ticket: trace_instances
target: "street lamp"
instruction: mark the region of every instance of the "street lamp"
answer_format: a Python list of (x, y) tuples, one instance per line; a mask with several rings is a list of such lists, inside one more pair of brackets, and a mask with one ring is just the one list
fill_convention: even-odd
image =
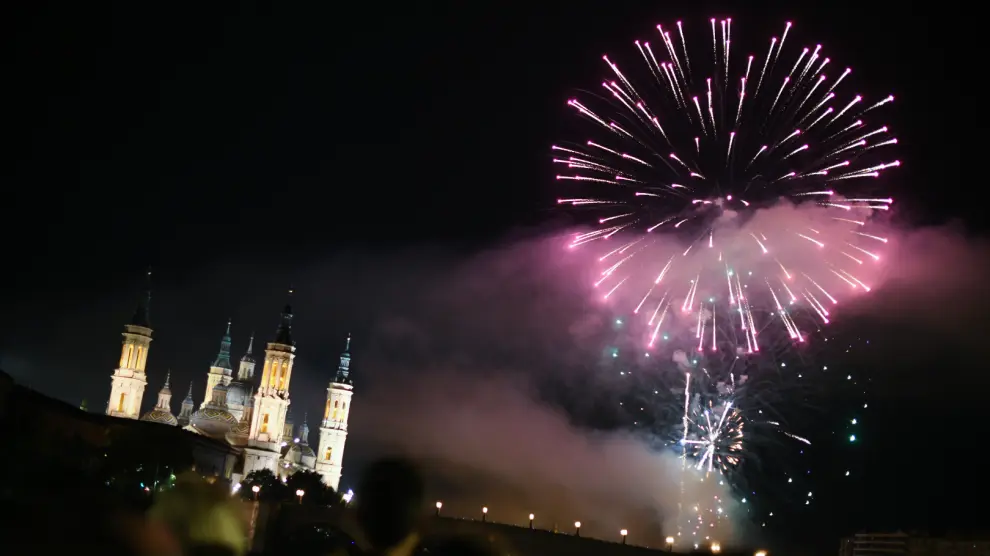
[(574, 524), (575, 530), (575, 536), (579, 537), (580, 535), (581, 522), (577, 520)]
[(354, 496), (353, 490), (349, 490), (342, 496), (342, 500), (345, 502), (345, 506), (349, 504), (352, 500)]
[(259, 500), (258, 499), (261, 488), (259, 485), (252, 485), (251, 489), (253, 493), (255, 501)]
[(627, 529), (623, 529), (619, 531), (622, 538), (622, 544), (625, 546), (628, 533)]
[(532, 530), (534, 527), (534, 522), (535, 516), (532, 512), (529, 515), (529, 528)]
[(483, 507), (482, 510), (482, 522), (486, 522), (486, 518), (488, 511), (488, 507)]
[(672, 552), (672, 548), (674, 544), (675, 540), (673, 536), (668, 536), (665, 541), (668, 549), (668, 552)]
[(768, 555), (767, 551), (763, 550), (759, 550), (753, 555), (756, 556), (766, 556)]
[(302, 500), (305, 493), (305, 491), (301, 489), (297, 489), (295, 493), (299, 500), (299, 504), (302, 504)]
[(721, 552), (721, 548), (719, 543), (714, 541), (711, 545), (711, 552), (714, 553), (719, 553)]
[(434, 515), (438, 516), (440, 515), (440, 511), (443, 505), (442, 501), (437, 501), (435, 506), (436, 508), (436, 514)]

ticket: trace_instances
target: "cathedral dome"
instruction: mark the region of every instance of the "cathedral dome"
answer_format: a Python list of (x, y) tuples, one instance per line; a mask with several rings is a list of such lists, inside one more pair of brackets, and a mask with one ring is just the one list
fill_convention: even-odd
[(239, 423), (237, 419), (225, 409), (221, 408), (208, 406), (196, 411), (189, 422), (195, 427), (212, 437), (219, 437), (223, 436)]
[(238, 425), (238, 419), (231, 414), (227, 409), (226, 403), (227, 387), (221, 383), (213, 389), (213, 400), (208, 404), (193, 414), (190, 421), (191, 425), (200, 430), (207, 435), (216, 438), (224, 437), (232, 428)]
[(154, 422), (174, 426), (178, 425), (178, 421), (176, 417), (169, 412), (158, 408), (156, 408), (139, 417), (141, 421)]
[(228, 405), (233, 406), (242, 407), (248, 405), (253, 389), (250, 383), (242, 381), (233, 381), (227, 388), (226, 401)]
[(294, 463), (301, 463), (303, 457), (311, 457), (315, 458), (315, 453), (311, 447), (307, 444), (299, 443), (293, 443), (284, 458)]
[(227, 441), (232, 445), (237, 446), (243, 446), (247, 444), (248, 437), (250, 429), (250, 421), (246, 419), (242, 419), (237, 425), (230, 429), (226, 436)]

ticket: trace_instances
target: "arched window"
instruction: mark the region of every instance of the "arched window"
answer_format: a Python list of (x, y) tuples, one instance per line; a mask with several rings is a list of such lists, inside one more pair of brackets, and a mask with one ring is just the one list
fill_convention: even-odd
[(287, 377), (288, 373), (288, 366), (286, 361), (282, 361), (281, 370), (279, 377), (278, 386), (278, 390), (282, 390), (286, 388)]
[(263, 433), (268, 433), (269, 415), (267, 413), (263, 415), (262, 423), (260, 432)]
[(328, 418), (330, 414), (330, 400), (327, 400), (325, 410), (324, 420)]
[(332, 447), (327, 447), (324, 458), (327, 462), (331, 460), (332, 452)]
[(120, 396), (117, 411), (120, 412), (124, 412), (126, 396), (126, 393), (121, 393)]

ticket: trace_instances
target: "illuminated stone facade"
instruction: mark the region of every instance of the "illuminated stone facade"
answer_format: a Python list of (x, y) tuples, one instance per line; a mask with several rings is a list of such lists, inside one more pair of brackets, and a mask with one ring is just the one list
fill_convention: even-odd
[[(347, 423), (353, 387), (349, 375), (350, 353), (350, 336), (334, 377), (327, 390), (327, 400), (319, 434), (319, 450), (315, 453), (308, 443), (309, 428), (304, 419), (296, 437), (288, 413), (290, 402), (290, 387), (296, 348), (291, 329), (293, 315), (291, 306), (285, 305), (274, 339), (267, 344), (259, 383), (254, 380), (253, 334), (234, 381), (230, 359), (231, 325), (229, 321), (217, 356), (207, 373), (204, 399), (197, 411), (193, 412), (192, 385), (182, 404), (178, 418), (172, 414), (170, 385), (167, 376), (155, 407), (142, 416), (142, 420), (180, 427), (192, 432), (227, 442), (242, 454), (232, 479), (238, 480), (253, 471), (267, 469), (284, 478), (301, 469), (314, 470), (322, 474), (326, 484), (337, 490), (342, 470), (341, 464), (347, 433)], [(112, 378), (111, 396), (107, 408), (107, 415), (136, 419), (140, 414), (142, 398), (147, 382), (145, 371), (152, 332), (148, 318), (148, 302), (144, 302), (125, 329), (120, 363)]]
[(320, 429), (318, 450), (316, 454), (316, 470), (324, 477), (324, 482), (337, 490), (339, 485), (342, 471), (342, 462), (347, 436), (347, 427), (353, 389), (349, 375), (350, 355), (350, 335), (344, 351), (341, 355), (337, 373), (327, 389), (327, 397)]
[(136, 419), (140, 416), (140, 411), (147, 380), (145, 372), (152, 335), (152, 330), (148, 313), (150, 293), (148, 299), (141, 304), (122, 334), (123, 338), (121, 353), (118, 368), (114, 371), (111, 382), (111, 391), (105, 414), (117, 417)]

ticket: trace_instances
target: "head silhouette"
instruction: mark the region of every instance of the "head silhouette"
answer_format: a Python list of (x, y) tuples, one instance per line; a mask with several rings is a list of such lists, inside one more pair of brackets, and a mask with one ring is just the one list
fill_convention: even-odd
[(356, 517), (370, 544), (377, 550), (384, 550), (400, 544), (415, 532), (423, 510), (424, 498), (424, 482), (416, 466), (410, 462), (399, 458), (386, 458), (373, 463), (364, 470), (356, 496), (357, 508)]

